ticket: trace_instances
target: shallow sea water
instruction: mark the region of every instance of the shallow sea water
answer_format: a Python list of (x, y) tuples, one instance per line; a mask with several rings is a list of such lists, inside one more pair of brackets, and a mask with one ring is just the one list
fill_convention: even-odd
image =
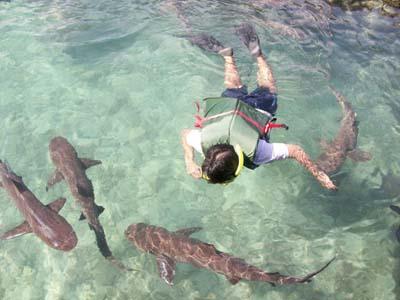
[[(0, 299), (286, 299), (400, 299), (400, 247), (393, 234), (400, 220), (388, 207), (397, 199), (377, 195), (383, 177), (375, 169), (399, 175), (400, 117), (399, 29), (395, 19), (381, 16), (378, 11), (344, 12), (319, 1), (254, 1), (250, 3), (238, 1), (185, 1), (179, 6), (194, 32), (211, 33), (225, 44), (233, 47), (243, 81), (254, 89), (257, 67), (233, 31), (233, 26), (245, 21), (255, 24), (264, 50), (274, 71), (279, 91), (279, 120), (290, 125), (290, 131), (274, 131), (272, 141), (298, 143), (314, 158), (319, 155), (319, 140), (333, 138), (339, 126), (340, 110), (327, 85), (332, 84), (351, 102), (358, 115), (359, 125), (358, 147), (373, 153), (373, 161), (357, 164), (348, 159), (335, 179), (340, 180), (339, 192), (325, 192), (314, 179), (293, 161), (278, 162), (252, 171), (247, 170), (233, 183), (225, 187), (210, 185), (186, 175), (179, 139), (180, 130), (192, 126), (195, 100), (218, 95), (223, 91), (223, 64), (220, 58), (201, 51), (181, 37), (187, 31), (172, 5), (165, 1), (18, 1), (0, 2), (0, 158), (6, 160), (44, 204), (63, 195), (69, 200), (61, 212), (76, 230), (80, 242), (72, 252), (64, 253), (51, 249), (34, 236), (27, 236), (0, 243)], [(203, 230), (194, 236), (266, 270), (300, 276), (318, 268), (335, 255), (336, 261), (308, 285), (272, 287), (260, 282), (241, 282), (233, 287), (223, 276), (186, 265), (178, 264), (174, 287), (168, 287), (158, 276), (154, 256), (135, 250), (124, 237), (124, 231), (130, 223), (144, 222), (165, 227), (171, 231), (185, 227), (202, 226)], [(101, 257), (87, 223), (78, 221), (80, 212), (63, 182), (46, 194), (45, 184), (53, 169), (48, 153), (48, 140), (57, 135), (66, 136), (82, 156), (102, 160), (102, 165), (91, 168), (87, 174), (93, 182), (97, 203), (107, 208), (100, 218), (113, 254), (129, 266), (142, 272), (122, 273)], [(21, 216), (5, 193), (0, 191), (0, 231), (21, 223)]]

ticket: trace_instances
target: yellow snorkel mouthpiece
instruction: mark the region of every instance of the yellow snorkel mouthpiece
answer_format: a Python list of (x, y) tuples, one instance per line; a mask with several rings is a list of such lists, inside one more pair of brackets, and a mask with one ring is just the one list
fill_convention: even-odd
[(204, 173), (202, 173), (202, 178), (206, 180), (207, 181), (209, 181), (210, 178)]
[(239, 144), (236, 144), (234, 148), (235, 152), (238, 156), (239, 157), (239, 161), (238, 166), (235, 172), (235, 176), (238, 176), (243, 168), (244, 164), (244, 155), (242, 149)]

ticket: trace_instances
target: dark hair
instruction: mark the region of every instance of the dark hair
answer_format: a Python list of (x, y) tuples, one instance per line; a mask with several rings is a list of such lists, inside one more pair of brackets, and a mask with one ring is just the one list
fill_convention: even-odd
[(239, 158), (235, 151), (234, 146), (227, 144), (217, 144), (210, 147), (207, 151), (202, 166), (202, 170), (203, 174), (207, 175), (209, 183), (222, 183), (233, 180), (235, 177), (235, 172), (238, 166), (239, 162)]

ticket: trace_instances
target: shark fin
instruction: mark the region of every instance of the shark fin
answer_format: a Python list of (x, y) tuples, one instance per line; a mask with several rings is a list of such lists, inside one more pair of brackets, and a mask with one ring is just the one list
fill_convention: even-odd
[(375, 168), (371, 174), (371, 176), (377, 176), (379, 174), (380, 176), (384, 176), (384, 174), (380, 168), (379, 167), (375, 167)]
[(163, 255), (159, 255), (155, 258), (157, 259), (157, 264), (160, 277), (169, 285), (173, 285), (173, 280), (175, 275), (175, 271), (176, 263), (173, 259), (167, 256)]
[(49, 179), (46, 186), (46, 191), (48, 191), (50, 187), (51, 187), (55, 184), (63, 180), (64, 178), (61, 172), (60, 172), (56, 169)]
[(97, 218), (105, 209), (105, 208), (101, 206), (96, 205), (96, 212)]
[(397, 239), (399, 243), (400, 241), (400, 228), (399, 226), (395, 232), (396, 237)]
[(273, 283), (280, 284), (280, 285), (285, 284), (306, 283), (312, 282), (312, 278), (321, 272), (329, 266), (336, 258), (336, 256), (335, 256), (322, 267), (319, 269), (315, 271), (310, 273), (303, 277), (300, 277), (286, 276), (279, 273), (269, 273), (267, 274), (273, 277)]
[(299, 283), (306, 283), (310, 282), (312, 278), (321, 272), (329, 266), (336, 258), (336, 256), (335, 256), (322, 267), (319, 269), (315, 271), (308, 274), (299, 281)]
[[(96, 217), (98, 217), (105, 209), (105, 208), (101, 206), (95, 205), (96, 212), (94, 213), (96, 213)], [(82, 212), (79, 218), (79, 221), (87, 219), (86, 218), (85, 216)]]
[(26, 221), (21, 224), (10, 230), (1, 235), (0, 238), (2, 240), (6, 240), (15, 238), (25, 234), (33, 232), (29, 224)]
[(62, 197), (61, 197), (46, 205), (48, 207), (54, 211), (58, 213), (62, 208), (65, 205), (66, 199)]
[(394, 205), (390, 205), (390, 208), (395, 212), (399, 214), (400, 214), (400, 207)]
[(368, 161), (372, 159), (372, 155), (368, 152), (357, 149), (355, 149), (353, 150), (348, 152), (347, 155), (349, 158), (356, 162), (363, 162)]
[(102, 163), (100, 160), (94, 160), (86, 158), (80, 158), (81, 163), (82, 163), (86, 170), (87, 169), (91, 167)]
[(232, 277), (226, 276), (226, 277), (231, 284), (234, 285), (238, 283), (241, 279), (241, 278), (236, 277)]
[(191, 228), (186, 228), (175, 231), (175, 234), (180, 235), (182, 235), (188, 237), (192, 234), (201, 230), (202, 230), (202, 227), (189, 227)]
[[(6, 240), (14, 238), (32, 232), (32, 230), (28, 222), (24, 221), (23, 223), (1, 235), (0, 238), (2, 240)], [(66, 199), (61, 197), (50, 203), (46, 205), (49, 208), (58, 213), (64, 205), (66, 201)]]
[[(24, 222), (13, 229), (8, 231), (1, 236), (0, 239), (5, 240), (14, 238), (32, 232), (32, 230), (28, 222), (24, 221)], [(49, 208), (58, 213), (64, 205), (66, 201), (66, 199), (61, 197), (50, 203), (46, 205)]]

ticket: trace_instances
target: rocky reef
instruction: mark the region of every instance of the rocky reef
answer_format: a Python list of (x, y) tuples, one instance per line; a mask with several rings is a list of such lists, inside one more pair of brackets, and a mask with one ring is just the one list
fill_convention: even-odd
[(327, 0), (331, 5), (338, 6), (345, 10), (354, 10), (367, 9), (371, 10), (373, 9), (377, 9), (381, 10), (382, 14), (389, 16), (395, 17), (396, 16), (400, 16), (400, 0)]

